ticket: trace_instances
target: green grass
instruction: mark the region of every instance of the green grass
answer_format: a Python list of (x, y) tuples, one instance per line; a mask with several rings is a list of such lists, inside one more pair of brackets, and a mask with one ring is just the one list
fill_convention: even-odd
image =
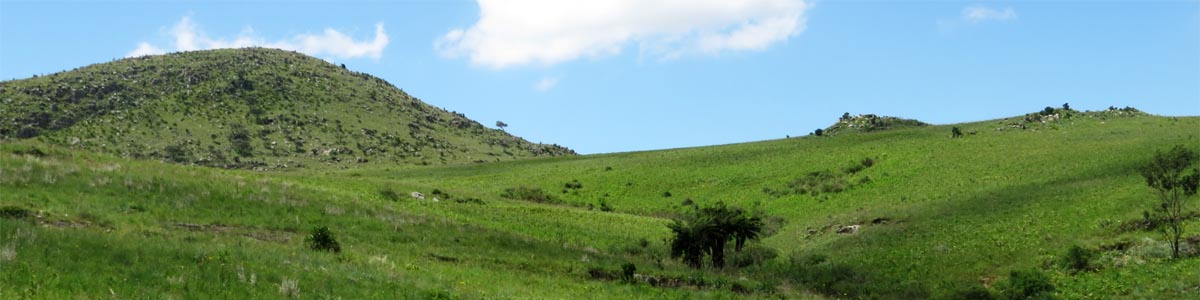
[[(1156, 151), (1178, 144), (1200, 149), (1200, 117), (1123, 116), (1102, 111), (1015, 129), (1009, 125), (1023, 117), (952, 125), (977, 134), (951, 139), (949, 125), (694, 148), (430, 167), (366, 166), (345, 170), (315, 168), (268, 172), (216, 169), (118, 157), (31, 140), (0, 143), (0, 207), (14, 206), (30, 210), (33, 216), (0, 220), (0, 298), (286, 298), (291, 294), (280, 284), (294, 281), (301, 298), (625, 299), (636, 298), (834, 298), (800, 282), (791, 259), (818, 255), (867, 281), (845, 285), (865, 291), (852, 296), (875, 299), (942, 298), (968, 285), (997, 285), (1013, 270), (1040, 269), (1049, 274), (1058, 296), (1068, 299), (1183, 299), (1200, 297), (1200, 257), (1169, 261), (1161, 252), (1161, 236), (1155, 232), (1119, 231), (1120, 224), (1135, 221), (1156, 202), (1135, 169)], [(781, 254), (764, 264), (741, 269), (693, 270), (666, 256), (667, 223), (686, 199), (701, 203), (720, 201), (745, 207), (756, 206), (784, 221), (778, 231), (757, 242)], [(874, 164), (847, 176), (871, 180), (837, 192), (771, 195), (764, 188), (783, 188), (814, 171), (840, 172), (870, 157)], [(627, 261), (636, 265), (639, 274), (665, 278), (698, 278), (704, 286), (662, 287), (592, 278), (589, 271), (618, 272)], [(1073, 244), (1095, 249), (1123, 242), (1133, 246), (1098, 253), (1097, 271), (1075, 273), (1057, 264)], [(328, 226), (344, 249), (340, 254), (307, 250), (303, 240), (313, 227)], [(507, 188), (539, 188), (558, 201), (543, 203), (502, 197)], [(434, 188), (457, 198), (479, 198), (484, 204), (429, 200)], [(834, 233), (839, 226), (862, 225), (856, 234)], [(734, 284), (755, 290), (749, 295), (732, 292)], [(412, 191), (424, 192), (428, 200), (412, 200)], [(615, 210), (607, 213), (598, 209), (601, 199)], [(1190, 235), (1200, 234), (1200, 224), (1190, 223)], [(380, 193), (393, 190), (399, 199)]]
[(499, 130), (487, 128), (463, 115), (426, 104), (381, 79), (294, 52), (259, 48), (196, 51), (123, 59), (34, 78), (0, 82), (0, 140), (34, 137), (52, 144), (122, 156), (226, 168), (263, 169), (313, 168), (317, 169), (357, 167), (371, 165), (434, 165), (497, 161), (539, 156), (572, 155), (574, 151), (555, 145), (534, 144)]

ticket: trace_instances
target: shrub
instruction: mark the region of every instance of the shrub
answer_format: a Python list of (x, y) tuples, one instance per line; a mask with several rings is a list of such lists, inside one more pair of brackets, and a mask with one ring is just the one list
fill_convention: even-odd
[(958, 300), (991, 300), (996, 299), (995, 295), (988, 289), (978, 284), (972, 284), (965, 287), (960, 288), (957, 290), (952, 292), (949, 299)]
[(1045, 116), (1052, 115), (1055, 113), (1055, 109), (1052, 107), (1048, 107), (1050, 106), (1046, 107), (1045, 107), (1043, 111), (1040, 112), (1040, 114)]
[(313, 229), (310, 236), (305, 239), (310, 249), (318, 251), (325, 251), (337, 253), (340, 253), (341, 249), (340, 245), (330, 230), (327, 227), (324, 226)]
[(737, 268), (743, 268), (762, 264), (778, 257), (778, 252), (772, 248), (756, 244), (746, 247), (743, 251), (735, 253), (731, 256), (731, 265)]
[(607, 203), (604, 199), (600, 199), (599, 202), (599, 209), (603, 212), (612, 212), (613, 210)]
[(662, 194), (663, 197), (672, 197), (672, 193), (669, 191), (667, 191)]
[(21, 207), (13, 206), (5, 206), (0, 208), (0, 218), (11, 219), (22, 219), (32, 217), (33, 213), (29, 210)]
[(539, 188), (531, 188), (521, 186), (523, 187), (510, 188), (506, 189), (500, 196), (504, 198), (528, 201), (539, 203), (545, 203), (558, 204), (563, 202), (552, 195)]
[(251, 136), (248, 130), (242, 124), (234, 124), (228, 138), (233, 147), (234, 151), (240, 156), (245, 157), (249, 157), (253, 156), (253, 147), (251, 144)]
[(486, 204), (483, 200), (476, 198), (471, 197), (469, 198), (455, 198), (453, 202), (465, 204), (469, 204), (486, 205)]
[(1090, 271), (1096, 269), (1092, 262), (1096, 255), (1095, 251), (1076, 245), (1075, 246), (1070, 247), (1065, 256), (1063, 257), (1062, 262), (1071, 272)]
[(963, 136), (963, 134), (961, 130), (957, 127), (953, 127), (952, 130), (952, 138), (959, 138)]
[(577, 180), (573, 180), (572, 182), (566, 183), (564, 185), (564, 189), (579, 189), (583, 188), (582, 183)]
[(633, 283), (635, 279), (634, 278), (635, 273), (637, 268), (633, 263), (626, 263), (622, 265), (621, 280), (628, 283)]
[(400, 200), (400, 196), (397, 192), (390, 188), (383, 188), (379, 190), (379, 193), (384, 199), (392, 201), (396, 201)]
[(823, 136), (824, 130), (822, 129), (816, 129), (813, 133), (814, 136)]
[(1002, 283), (1000, 288), (1003, 298), (1013, 300), (1042, 299), (1057, 299), (1053, 294), (1055, 288), (1047, 275), (1036, 269), (1030, 270), (1019, 270), (1011, 272), (1007, 281)]

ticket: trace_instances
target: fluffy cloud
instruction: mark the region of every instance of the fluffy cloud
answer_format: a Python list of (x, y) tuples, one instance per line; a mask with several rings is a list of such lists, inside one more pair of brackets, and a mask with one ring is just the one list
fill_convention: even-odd
[(726, 51), (763, 50), (805, 30), (805, 13), (809, 6), (802, 0), (672, 0), (654, 1), (632, 0), (587, 1), (538, 0), (478, 0), (480, 19), (469, 28), (450, 30), (433, 44), (442, 54), (452, 57), (466, 56), (474, 64), (498, 69), (523, 65), (551, 65), (581, 58), (613, 55), (632, 45), (637, 46), (641, 53), (667, 58), (696, 54), (713, 55)]
[[(174, 38), (174, 51), (183, 51), (228, 48), (259, 47), (275, 48), (296, 51), (319, 57), (329, 57), (343, 59), (365, 57), (379, 59), (389, 40), (382, 23), (377, 23), (375, 27), (375, 35), (373, 40), (356, 41), (351, 37), (333, 29), (325, 29), (322, 34), (300, 34), (289, 39), (270, 41), (255, 36), (252, 29), (245, 30), (233, 39), (212, 38), (205, 35), (189, 17), (185, 16), (168, 32)], [(142, 41), (138, 47), (125, 56), (130, 57), (159, 54), (166, 53), (164, 49)]]
[(1018, 18), (1014, 8), (1009, 7), (1002, 9), (998, 9), (982, 6), (971, 6), (963, 9), (962, 18), (971, 23), (977, 23), (987, 21), (1006, 21)]

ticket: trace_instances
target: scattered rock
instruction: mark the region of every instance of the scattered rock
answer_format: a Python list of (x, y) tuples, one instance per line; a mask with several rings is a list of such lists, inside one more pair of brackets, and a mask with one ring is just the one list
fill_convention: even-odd
[(838, 229), (836, 232), (840, 234), (854, 234), (858, 232), (861, 226), (862, 225), (850, 225), (848, 226), (844, 226)]

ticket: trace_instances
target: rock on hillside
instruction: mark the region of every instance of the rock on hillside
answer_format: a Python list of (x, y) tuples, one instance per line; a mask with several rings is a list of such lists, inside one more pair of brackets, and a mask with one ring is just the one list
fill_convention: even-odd
[(556, 145), (536, 144), (498, 130), (487, 128), (463, 115), (428, 105), (383, 80), (295, 52), (258, 48), (198, 51), (123, 59), (34, 78), (0, 82), (0, 140), (35, 138), (55, 144), (125, 156), (218, 167), (259, 169), (322, 166), (345, 167), (364, 164), (439, 164), (498, 161), (540, 156), (575, 155), (572, 150)]
[(892, 129), (929, 126), (929, 124), (916, 120), (870, 114), (865, 114), (853, 116), (846, 112), (835, 124), (828, 127), (823, 130), (823, 135), (835, 135), (840, 133), (853, 132), (868, 132)]

